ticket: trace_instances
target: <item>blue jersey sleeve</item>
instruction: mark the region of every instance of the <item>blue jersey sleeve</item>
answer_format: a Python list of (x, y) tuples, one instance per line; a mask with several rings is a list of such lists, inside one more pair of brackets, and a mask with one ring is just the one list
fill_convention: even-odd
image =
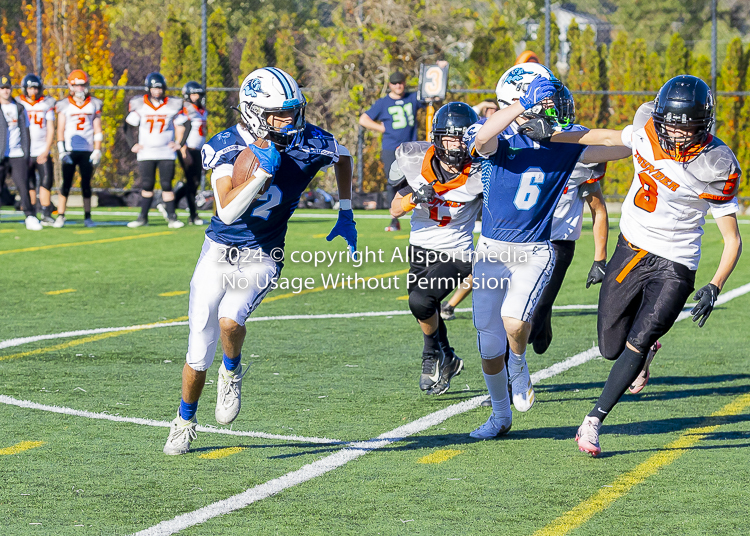
[(225, 164), (232, 165), (241, 151), (248, 147), (245, 142), (236, 131), (236, 126), (235, 126), (223, 131), (211, 138), (203, 147), (201, 151), (202, 157), (202, 165), (205, 170), (211, 170)]

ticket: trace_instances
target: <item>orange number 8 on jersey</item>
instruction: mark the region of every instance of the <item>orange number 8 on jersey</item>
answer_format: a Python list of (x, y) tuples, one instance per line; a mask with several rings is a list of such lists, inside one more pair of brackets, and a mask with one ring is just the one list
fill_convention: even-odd
[(635, 195), (634, 201), (634, 205), (650, 213), (654, 212), (656, 209), (658, 195), (656, 182), (648, 174), (641, 172), (638, 176), (642, 186)]

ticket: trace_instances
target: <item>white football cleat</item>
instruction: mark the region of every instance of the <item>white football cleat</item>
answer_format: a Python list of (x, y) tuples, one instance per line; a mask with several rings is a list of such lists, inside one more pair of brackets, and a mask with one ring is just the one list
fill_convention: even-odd
[(62, 228), (65, 224), (65, 216), (63, 215), (58, 215), (54, 222), (55, 223), (51, 226), (54, 228)]
[(512, 414), (509, 409), (508, 415), (504, 417), (497, 417), (494, 412), (491, 415), (485, 423), (470, 433), (470, 437), (483, 440), (495, 438), (510, 431), (512, 424)]
[(174, 220), (168, 220), (168, 228), (173, 229), (178, 229), (184, 227), (185, 223), (181, 221), (176, 219), (172, 219)]
[(220, 424), (225, 425), (229, 424), (235, 420), (239, 413), (241, 408), (241, 393), (242, 379), (245, 373), (248, 369), (243, 370), (242, 363), (234, 371), (228, 371), (222, 361), (219, 371), (217, 386), (217, 402), (215, 412), (216, 421)]
[(197, 420), (195, 416), (187, 422), (178, 413), (177, 417), (171, 422), (170, 429), (170, 433), (166, 443), (163, 449), (164, 454), (171, 455), (180, 455), (189, 452), (191, 441), (197, 438)]
[(513, 405), (517, 411), (524, 412), (528, 411), (533, 405), (535, 401), (535, 395), (529, 373), (528, 366), (524, 358), (521, 368), (515, 367), (509, 362), (508, 365), (509, 378), (511, 386)]
[(598, 418), (594, 417), (586, 416), (582, 424), (577, 431), (575, 439), (581, 452), (589, 453), (594, 457), (601, 453), (598, 436), (601, 422)]
[(137, 228), (139, 227), (148, 225), (148, 221), (144, 219), (138, 218), (137, 220), (133, 221), (127, 223), (127, 227), (130, 228)]
[(30, 215), (25, 218), (25, 225), (27, 230), (34, 231), (40, 231), (44, 228), (41, 223), (36, 216)]

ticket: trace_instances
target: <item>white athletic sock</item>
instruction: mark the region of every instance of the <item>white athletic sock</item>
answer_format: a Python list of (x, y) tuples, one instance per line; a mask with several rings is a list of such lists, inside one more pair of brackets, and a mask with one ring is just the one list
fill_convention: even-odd
[(499, 417), (506, 417), (510, 412), (510, 400), (508, 390), (508, 375), (505, 367), (500, 373), (493, 375), (484, 374), (485, 381), (490, 394), (491, 401), (494, 414)]
[(512, 373), (519, 373), (525, 362), (526, 350), (521, 354), (517, 354), (509, 349), (509, 354), (508, 367)]

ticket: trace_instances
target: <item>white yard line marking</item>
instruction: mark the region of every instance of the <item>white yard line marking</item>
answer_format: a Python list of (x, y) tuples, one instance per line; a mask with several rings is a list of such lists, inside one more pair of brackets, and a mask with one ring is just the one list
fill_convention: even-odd
[[(83, 336), (108, 332), (142, 330), (176, 326), (188, 326), (188, 321), (176, 321), (176, 322), (145, 324), (123, 327), (101, 328), (63, 332), (59, 333), (9, 339), (4, 341), (0, 341), (0, 350), (8, 348), (45, 340)], [(309, 315), (286, 315), (259, 317), (251, 317), (245, 322), (253, 322), (301, 320), (329, 319), (411, 315), (410, 310), (389, 311), (344, 313)], [(597, 305), (569, 305), (565, 306), (554, 306), (552, 310), (577, 310), (596, 309)], [(457, 308), (455, 312), (471, 312), (472, 308)]]
[[(339, 216), (335, 213), (302, 213), (296, 212), (291, 216), (294, 218), (307, 218), (330, 219), (336, 220)], [(95, 216), (128, 216), (133, 217), (138, 215), (136, 211), (131, 212), (123, 211), (95, 211), (90, 212)], [(392, 220), (391, 216), (387, 214), (364, 214), (358, 210), (355, 214), (355, 219), (382, 219)], [(0, 215), (8, 215), (21, 217), (25, 214), (21, 211), (5, 210), (0, 210)], [(65, 216), (83, 216), (85, 212), (76, 210), (67, 210)], [(199, 211), (199, 216), (210, 218), (213, 216), (213, 212), (205, 211)]]
[[(370, 452), (384, 447), (439, 424), (451, 417), (475, 409), (488, 395), (481, 395), (428, 415), (368, 441), (352, 443), (340, 451), (280, 477), (259, 485), (244, 492), (194, 511), (176, 517), (134, 534), (133, 536), (163, 536), (170, 535), (214, 518), (243, 508), (253, 503), (275, 495), (286, 489), (305, 482), (331, 471)], [(594, 347), (531, 375), (532, 382), (536, 383), (554, 376), (593, 359), (600, 355), (598, 348)], [(750, 283), (726, 293), (717, 300), (718, 305), (750, 292)], [(678, 318), (678, 322), (690, 315), (684, 313)]]
[[(132, 423), (141, 425), (166, 428), (170, 427), (170, 422), (138, 418), (126, 417), (104, 413), (97, 413), (69, 408), (39, 404), (31, 401), (20, 400), (4, 395), (0, 395), (0, 403), (19, 407), (93, 419)], [(247, 431), (239, 431), (198, 425), (197, 430), (203, 432), (257, 438), (321, 444), (346, 444), (342, 441), (326, 438), (281, 435)]]

